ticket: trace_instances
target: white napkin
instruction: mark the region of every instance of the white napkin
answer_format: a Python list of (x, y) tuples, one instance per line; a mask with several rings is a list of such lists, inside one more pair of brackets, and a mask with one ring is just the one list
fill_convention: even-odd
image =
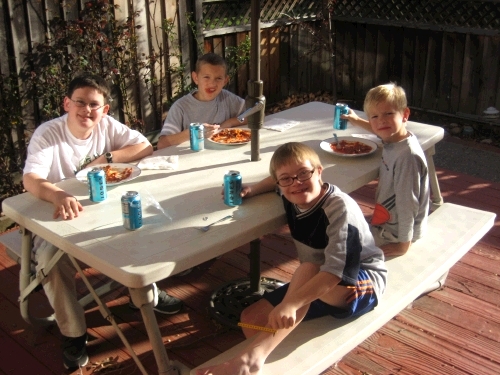
[(138, 165), (139, 169), (162, 170), (176, 170), (178, 167), (178, 163), (179, 155), (172, 155), (170, 156), (149, 156), (141, 160)]
[(380, 146), (384, 145), (383, 144), (382, 140), (377, 136), (374, 134), (370, 134), (365, 133), (361, 134), (353, 134), (350, 136), (354, 137), (363, 138), (371, 141), (375, 143)]
[(299, 124), (300, 123), (299, 121), (295, 121), (279, 118), (274, 118), (264, 122), (263, 127), (263, 128), (276, 131), (282, 132)]

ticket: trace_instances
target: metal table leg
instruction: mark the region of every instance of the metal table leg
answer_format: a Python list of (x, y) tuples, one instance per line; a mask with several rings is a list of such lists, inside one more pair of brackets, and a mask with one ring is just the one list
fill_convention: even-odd
[(130, 294), (133, 302), (135, 306), (139, 306), (152, 347), (158, 368), (159, 374), (175, 375), (179, 375), (179, 371), (170, 361), (167, 354), (153, 309), (153, 302), (155, 298), (155, 286), (151, 285), (141, 288), (129, 288)]

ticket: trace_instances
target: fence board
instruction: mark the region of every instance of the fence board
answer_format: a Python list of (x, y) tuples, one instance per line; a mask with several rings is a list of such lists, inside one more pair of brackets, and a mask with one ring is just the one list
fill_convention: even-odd
[(266, 97), (266, 101), (268, 100), (272, 103), (281, 100), (280, 79), (279, 73), (280, 65), (280, 47), (279, 43), (280, 37), (279, 29), (275, 28), (269, 30), (269, 94), (268, 92), (269, 97)]
[(355, 43), (353, 47), (355, 51), (354, 79), (354, 98), (358, 100), (364, 98), (366, 92), (363, 84), (364, 80), (364, 69), (365, 61), (364, 56), (365, 48), (366, 34), (367, 34), (365, 25), (359, 24), (356, 27), (356, 32)]
[(436, 95), (437, 91), (437, 83), (439, 80), (439, 74), (440, 70), (439, 67), (441, 59), (438, 51), (440, 51), (440, 46), (438, 46), (438, 39), (434, 32), (430, 32), (427, 45), (425, 69), (424, 73), (423, 90), (424, 94), (422, 97), (422, 102), (421, 106), (425, 108), (435, 109), (437, 99)]
[(290, 26), (279, 28), (279, 41), (280, 45), (279, 50), (279, 55), (278, 70), (277, 74), (280, 80), (279, 82), (280, 86), (280, 95), (282, 98), (287, 96), (291, 93), (290, 86), (290, 78), (291, 74), (290, 67), (291, 55), (290, 48), (291, 50), (290, 35)]
[(271, 51), (270, 42), (270, 38), (269, 29), (265, 29), (261, 31), (260, 39), (261, 37), (260, 54), (260, 80), (267, 83), (264, 85), (263, 92), (265, 97), (270, 98), (271, 89), (270, 84), (270, 49)]
[(290, 26), (290, 58), (289, 62), (290, 66), (290, 79), (289, 83), (290, 93), (296, 93), (300, 91), (298, 78), (299, 76), (299, 44), (298, 31), (300, 27), (295, 24)]
[(364, 53), (363, 63), (363, 89), (364, 95), (372, 87), (375, 85), (376, 59), (377, 32), (377, 27), (370, 25), (366, 25), (366, 37)]
[(464, 67), (465, 43), (466, 39), (466, 35), (462, 34), (454, 34), (453, 66), (452, 75), (452, 84), (450, 96), (450, 112), (455, 113), (462, 109), (460, 107), (461, 102), (460, 100), (462, 88), (462, 79)]
[(450, 95), (452, 88), (452, 74), (450, 74), (453, 70), (453, 37), (447, 32), (445, 32), (442, 37), (441, 52), (441, 56), (439, 68), (438, 95), (436, 106), (437, 111), (446, 112), (450, 110)]
[(377, 44), (376, 61), (375, 72), (376, 78), (375, 85), (383, 84), (389, 81), (388, 67), (389, 59), (390, 35), (387, 28), (380, 27), (377, 34)]
[(413, 105), (413, 88), (414, 66), (415, 44), (415, 34), (414, 29), (404, 29), (403, 35), (403, 39), (401, 69), (401, 77), (399, 81), (401, 85), (406, 91), (407, 99), (409, 104)]
[(460, 101), (460, 112), (473, 113), (476, 103), (476, 97), (474, 96), (475, 88), (475, 80), (474, 73), (477, 68), (476, 63), (476, 57), (478, 54), (478, 45), (477, 36), (473, 35), (467, 35), (465, 46), (464, 66), (463, 67)]
[(499, 72), (499, 65), (500, 65), (497, 54), (500, 49), (500, 44), (493, 39), (482, 36), (479, 38), (482, 40), (483, 50), (481, 58), (482, 62), (480, 66), (479, 79), (480, 84), (476, 110), (478, 114), (494, 104), (494, 93), (498, 91), (497, 83)]
[[(245, 98), (247, 94), (247, 82), (249, 78), (249, 64), (245, 64), (238, 67), (237, 71), (237, 75), (236, 79), (238, 83), (238, 89), (237, 94), (242, 97)], [(250, 33), (244, 32), (236, 34), (237, 44), (243, 43), (249, 34)]]

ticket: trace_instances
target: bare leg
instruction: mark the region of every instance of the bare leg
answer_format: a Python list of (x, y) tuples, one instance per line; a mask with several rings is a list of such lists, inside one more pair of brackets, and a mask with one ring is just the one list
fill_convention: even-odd
[[(253, 338), (240, 354), (227, 362), (209, 367), (197, 370), (197, 375), (252, 375), (259, 374), (267, 357), (292, 331), (301, 322), (308, 310), (309, 305), (305, 305), (296, 311), (296, 321), (295, 325), (288, 329), (280, 329), (273, 335), (269, 333), (265, 332), (244, 329), (245, 336)], [(273, 307), (267, 300), (260, 300), (243, 311), (241, 320), (246, 323), (264, 326), (267, 324), (267, 317)], [(293, 292), (319, 272), (319, 267), (308, 263), (303, 263), (298, 267), (293, 276), (289, 288), (288, 293)]]

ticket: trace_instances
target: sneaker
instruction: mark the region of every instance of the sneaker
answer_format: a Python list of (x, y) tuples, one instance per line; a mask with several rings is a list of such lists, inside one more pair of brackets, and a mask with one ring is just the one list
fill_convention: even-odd
[[(179, 299), (175, 297), (171, 296), (164, 291), (160, 291), (158, 295), (158, 304), (152, 308), (153, 310), (159, 313), (164, 314), (174, 314), (180, 311), (184, 303)], [(129, 307), (133, 309), (139, 309), (132, 301), (130, 298), (129, 303)]]
[(63, 361), (64, 367), (68, 370), (76, 369), (80, 368), (84, 366), (88, 363), (89, 358), (86, 350), (87, 336), (87, 332), (83, 336), (77, 337), (69, 337), (63, 336), (63, 341), (62, 345), (63, 353)]

